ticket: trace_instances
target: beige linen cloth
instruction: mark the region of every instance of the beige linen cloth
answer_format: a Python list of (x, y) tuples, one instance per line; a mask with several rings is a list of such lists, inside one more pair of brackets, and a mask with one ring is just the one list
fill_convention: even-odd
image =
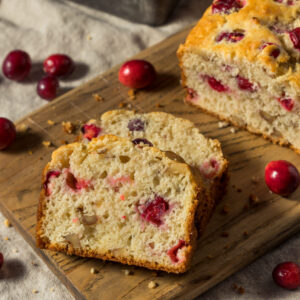
[[(121, 62), (143, 49), (160, 41), (198, 19), (202, 15), (204, 8), (208, 6), (210, 1), (200, 0), (182, 1), (172, 16), (165, 25), (154, 27), (137, 24), (67, 1), (33, 0), (0, 0), (0, 60), (1, 64), (6, 54), (13, 49), (22, 49), (28, 52), (32, 58), (33, 68), (29, 79), (22, 83), (17, 83), (6, 79), (0, 75), (0, 116), (7, 117), (15, 121), (37, 108), (48, 104), (36, 95), (36, 80), (42, 76), (41, 63), (48, 55), (55, 53), (65, 53), (70, 55), (78, 65), (78, 69), (71, 79), (62, 83), (62, 91), (76, 87), (116, 64)], [(8, 228), (4, 226), (4, 218), (0, 212), (0, 251), (4, 254), (5, 264), (0, 273), (0, 299), (7, 300), (14, 299), (73, 299), (73, 297), (13, 227)], [(272, 269), (279, 262), (286, 260), (299, 260), (300, 237), (296, 236), (283, 245), (234, 275), (199, 298), (203, 300), (232, 299), (300, 299), (300, 291), (292, 292), (282, 290), (274, 285), (271, 278)], [(233, 283), (244, 287), (246, 292), (242, 295), (238, 295), (232, 288)], [(9, 237), (8, 242), (4, 237)]]

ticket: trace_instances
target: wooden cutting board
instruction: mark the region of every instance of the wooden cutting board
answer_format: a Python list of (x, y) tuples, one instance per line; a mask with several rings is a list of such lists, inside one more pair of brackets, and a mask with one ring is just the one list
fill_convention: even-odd
[[(78, 88), (73, 90), (26, 117), (17, 124), (29, 125), (30, 131), (19, 135), (13, 147), (0, 153), (0, 208), (4, 213), (54, 272), (78, 299), (160, 299), (190, 299), (199, 295), (243, 267), (299, 230), (300, 226), (300, 189), (289, 199), (282, 198), (269, 192), (264, 183), (263, 176), (266, 163), (276, 159), (285, 159), (291, 161), (300, 169), (300, 156), (289, 149), (276, 146), (262, 138), (237, 129), (233, 134), (229, 128), (219, 128), (217, 119), (184, 104), (182, 100), (185, 93), (180, 86), (180, 74), (175, 53), (179, 44), (186, 36), (189, 30), (185, 30), (155, 46), (147, 49), (135, 57), (151, 60), (158, 72), (158, 79), (153, 88), (137, 92), (135, 100), (129, 100), (128, 89), (118, 84), (118, 66)], [(40, 177), (43, 168), (50, 158), (51, 152), (60, 145), (62, 140), (73, 141), (76, 135), (67, 135), (62, 129), (61, 122), (66, 121), (76, 122), (99, 117), (104, 111), (125, 107), (145, 112), (162, 110), (193, 121), (206, 136), (220, 139), (223, 150), (229, 160), (231, 177), (225, 198), (217, 207), (210, 223), (203, 237), (198, 241), (198, 249), (195, 254), (191, 270), (186, 275), (172, 275), (162, 272), (156, 273), (139, 267), (129, 267), (116, 263), (77, 257), (70, 257), (60, 253), (39, 250), (35, 246), (35, 235), (36, 212), (40, 188)], [(259, 203), (255, 204), (249, 202), (249, 194), (259, 197)], [(148, 283), (152, 280), (159, 284), (156, 289), (148, 289)], [(134, 274), (130, 276), (124, 276), (124, 269), (133, 270)], [(92, 94), (97, 94), (104, 98), (102, 102), (96, 101)], [(46, 148), (41, 141), (51, 141), (53, 146)], [(251, 179), (254, 175), (259, 177), (258, 183), (254, 184)], [(100, 271), (96, 274), (89, 273), (92, 267)], [(55, 125), (49, 125), (47, 120), (55, 121)], [(228, 213), (224, 213), (224, 204), (228, 209)]]

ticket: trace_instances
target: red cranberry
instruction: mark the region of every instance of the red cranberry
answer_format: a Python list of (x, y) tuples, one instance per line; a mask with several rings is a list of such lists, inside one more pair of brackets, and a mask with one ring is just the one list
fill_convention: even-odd
[(122, 84), (131, 88), (137, 89), (144, 88), (152, 84), (156, 78), (156, 72), (152, 64), (144, 60), (130, 60), (132, 61), (125, 62), (121, 67), (119, 71), (119, 80)]
[(235, 43), (243, 39), (245, 35), (243, 33), (239, 32), (222, 32), (216, 39), (216, 41), (219, 42), (223, 40), (224, 39), (228, 42)]
[(206, 76), (207, 81), (210, 86), (210, 87), (218, 92), (225, 92), (229, 91), (229, 88), (228, 87), (223, 85), (221, 82), (221, 81), (216, 80), (215, 78), (210, 76)]
[(283, 196), (287, 196), (294, 192), (297, 188), (300, 182), (300, 176), (298, 171), (296, 167), (292, 164), (287, 161), (283, 160), (276, 161), (272, 161), (266, 166), (265, 171), (265, 181), (270, 190), (275, 193)]
[(179, 258), (177, 256), (178, 250), (184, 247), (185, 245), (186, 247), (186, 244), (184, 240), (179, 240), (178, 244), (173, 247), (169, 250), (168, 251), (167, 253), (173, 262), (175, 263), (179, 262)]
[(45, 60), (43, 64), (44, 68), (44, 70), (48, 75), (57, 76), (67, 76), (71, 74), (74, 70), (74, 65), (73, 61), (69, 56), (62, 54), (54, 54), (45, 59)]
[[(280, 54), (280, 49), (276, 48), (275, 50), (274, 48), (270, 54), (270, 56), (274, 57), (275, 60)], [(272, 43), (266, 43), (266, 42), (258, 49), (262, 50), (269, 45), (274, 45), (278, 46), (276, 44)]]
[(166, 202), (164, 198), (159, 196), (156, 196), (154, 200), (138, 206), (138, 210), (140, 213), (141, 217), (145, 220), (154, 224), (158, 226), (162, 225), (163, 221), (161, 219), (164, 214), (169, 210), (169, 206), (168, 202)]
[(283, 288), (291, 290), (294, 289), (298, 288), (300, 285), (300, 268), (298, 264), (291, 262), (285, 262), (277, 265), (274, 269), (272, 273), (273, 279), (276, 284)]
[(49, 181), (50, 183), (51, 178), (55, 178), (59, 176), (60, 176), (61, 172), (59, 171), (50, 171), (46, 174), (46, 178), (43, 184), (43, 187), (45, 191), (47, 197), (48, 196), (52, 193), (51, 192), (48, 187)]
[(4, 262), (4, 258), (2, 253), (0, 251), (0, 269), (1, 269)]
[(135, 145), (139, 145), (138, 144), (142, 143), (151, 147), (153, 147), (153, 144), (151, 142), (144, 138), (139, 138), (135, 139), (131, 142)]
[(14, 124), (9, 120), (5, 118), (1, 117), (0, 120), (0, 150), (2, 150), (6, 148), (12, 144), (15, 139), (16, 135), (16, 130)]
[(101, 133), (102, 129), (93, 124), (86, 124), (82, 126), (81, 130), (83, 134), (84, 138), (89, 139), (87, 140), (92, 140), (94, 138), (99, 137), (97, 136)]
[(143, 121), (139, 119), (134, 119), (130, 121), (129, 120), (128, 126), (127, 126), (130, 131), (144, 131), (144, 127), (145, 125)]
[(291, 111), (293, 109), (294, 105), (294, 101), (292, 99), (288, 98), (283, 99), (281, 98), (277, 98), (278, 102), (280, 103), (282, 107), (286, 109), (287, 111)]
[(255, 90), (255, 88), (254, 88), (252, 83), (249, 80), (238, 75), (237, 78), (236, 76), (238, 86), (241, 90), (245, 90), (250, 92), (254, 92)]
[(21, 50), (14, 50), (8, 54), (4, 60), (2, 67), (3, 74), (9, 79), (13, 80), (17, 80), (17, 81), (25, 79), (25, 77), (29, 74), (31, 67), (31, 60), (28, 54), (25, 52)]
[(193, 89), (191, 88), (187, 88), (187, 92), (186, 101), (191, 101), (197, 98), (198, 96), (197, 92)]
[(212, 6), (212, 12), (213, 14), (218, 13), (223, 13), (228, 14), (232, 11), (237, 11), (243, 7), (243, 6), (240, 1), (234, 0), (214, 0)]
[(91, 187), (91, 182), (87, 180), (81, 179), (78, 180), (71, 172), (68, 172), (66, 178), (66, 183), (71, 189), (76, 191), (78, 190), (85, 189)]
[(44, 77), (38, 81), (37, 88), (37, 92), (40, 97), (47, 100), (51, 100), (55, 98), (57, 95), (58, 90), (59, 86), (59, 83), (56, 77), (50, 76), (46, 76)]
[(294, 48), (300, 51), (300, 27), (298, 27), (294, 29), (290, 31), (289, 30), (289, 35), (292, 42), (294, 46)]

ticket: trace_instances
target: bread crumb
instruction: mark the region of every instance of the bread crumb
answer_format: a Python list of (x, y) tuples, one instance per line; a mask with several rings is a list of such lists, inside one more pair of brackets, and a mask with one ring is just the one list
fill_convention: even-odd
[(212, 258), (213, 260), (213, 256), (211, 255), (207, 255), (206, 257), (211, 260)]
[(126, 103), (124, 102), (120, 102), (118, 105), (119, 108), (123, 108), (126, 107)]
[(9, 220), (7, 219), (4, 220), (4, 225), (7, 227), (11, 227), (11, 224)]
[(229, 209), (228, 205), (225, 204), (222, 209), (221, 212), (221, 214), (226, 215), (228, 215), (229, 211)]
[(91, 274), (96, 274), (100, 272), (96, 269), (94, 268), (91, 268), (90, 271)]
[(3, 240), (8, 241), (10, 240), (6, 235), (3, 239)]
[(28, 131), (29, 130), (29, 126), (23, 123), (24, 124), (19, 124), (21, 125), (17, 126), (17, 131), (21, 133), (24, 133)]
[(245, 236), (243, 237), (248, 237), (249, 235), (248, 231), (244, 231), (243, 235)]
[(43, 141), (42, 143), (44, 147), (48, 147), (47, 148), (51, 146), (51, 142), (49, 141)]
[(133, 271), (126, 269), (125, 268), (124, 273), (126, 276), (133, 275)]
[(157, 283), (153, 281), (150, 281), (148, 284), (148, 288), (153, 289), (157, 287)]
[(35, 288), (34, 290), (33, 288), (32, 293), (37, 294), (38, 292)]
[(92, 93), (92, 97), (98, 102), (103, 102), (104, 101), (103, 97), (101, 97), (98, 93), (94, 93), (93, 95)]
[(229, 124), (230, 123), (221, 121), (219, 122), (218, 123), (218, 127), (220, 128), (224, 128), (229, 126)]
[(230, 132), (234, 134), (235, 132), (236, 134), (236, 132), (235, 128), (230, 128)]
[(63, 121), (62, 123), (63, 129), (66, 133), (71, 134), (73, 133), (75, 129), (75, 125), (69, 121), (65, 122)]
[(30, 155), (34, 154), (33, 153), (32, 150), (29, 150), (28, 153)]
[(159, 103), (156, 103), (155, 106), (157, 108), (163, 108), (165, 106)]
[(52, 127), (55, 123), (55, 122), (51, 120), (47, 120), (47, 124), (51, 125)]
[(128, 95), (131, 101), (136, 99), (136, 92), (138, 92), (134, 89), (130, 89), (128, 92)]
[(222, 232), (221, 235), (223, 237), (228, 237), (229, 235), (229, 233), (227, 232)]
[(259, 181), (259, 176), (254, 176), (251, 178), (251, 182), (254, 184), (257, 184)]
[(260, 203), (260, 201), (259, 197), (254, 194), (250, 194), (249, 197), (249, 201), (251, 205), (256, 206)]

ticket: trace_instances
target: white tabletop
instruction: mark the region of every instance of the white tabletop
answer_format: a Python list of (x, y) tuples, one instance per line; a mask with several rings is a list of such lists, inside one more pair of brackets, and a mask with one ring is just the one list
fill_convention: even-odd
[[(33, 68), (29, 79), (22, 83), (10, 81), (0, 76), (0, 116), (16, 120), (47, 103), (36, 95), (36, 80), (42, 76), (41, 62), (49, 55), (55, 53), (64, 53), (70, 55), (79, 67), (71, 79), (62, 83), (62, 92), (78, 86), (118, 63), (123, 61), (141, 50), (162, 40), (200, 18), (204, 9), (211, 1), (203, 0), (182, 1), (176, 11), (165, 25), (153, 27), (133, 23), (68, 1), (34, 0), (1, 0), (0, 5), (0, 64), (8, 52), (14, 49), (21, 49), (26, 51), (30, 54), (33, 64)], [(4, 218), (0, 212), (0, 251), (4, 254), (5, 264), (0, 273), (0, 299), (73, 299), (73, 297), (13, 227), (8, 228), (4, 226)], [(203, 300), (232, 299), (300, 299), (300, 291), (289, 292), (281, 289), (272, 282), (271, 273), (275, 265), (280, 262), (289, 260), (296, 261), (300, 258), (300, 234), (234, 275), (199, 298)], [(232, 284), (244, 287), (245, 293), (241, 296), (232, 288)]]

